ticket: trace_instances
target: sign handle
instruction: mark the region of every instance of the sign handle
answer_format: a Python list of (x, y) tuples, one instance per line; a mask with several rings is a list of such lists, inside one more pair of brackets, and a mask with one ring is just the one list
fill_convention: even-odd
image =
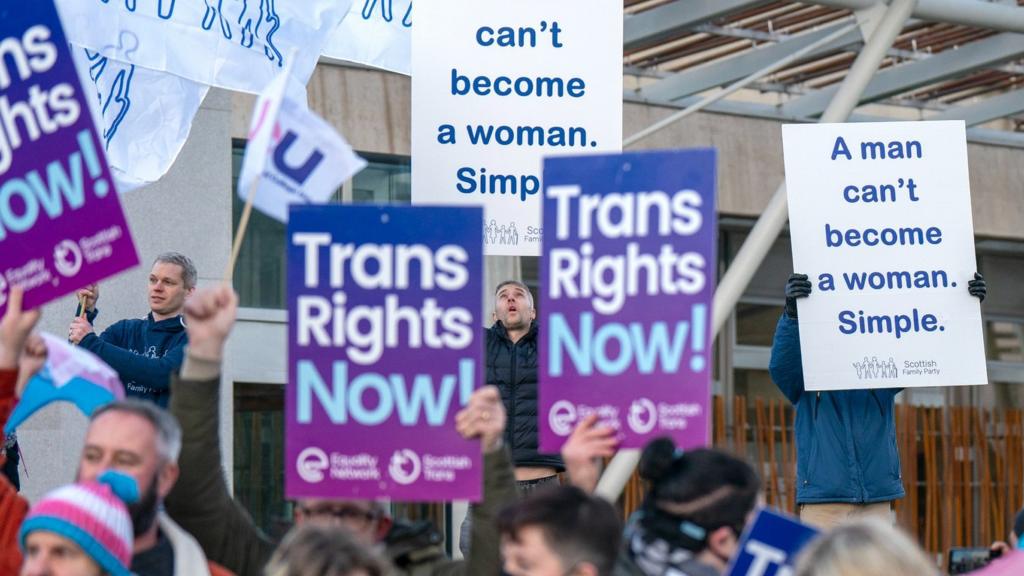
[(230, 285), (233, 283), (233, 273), (243, 240), (246, 234), (248, 223), (252, 212), (256, 190), (260, 181), (258, 176), (250, 186), (248, 193), (246, 202), (239, 222), (239, 226), (236, 232), (229, 261), (225, 269), (223, 276), (223, 283)]

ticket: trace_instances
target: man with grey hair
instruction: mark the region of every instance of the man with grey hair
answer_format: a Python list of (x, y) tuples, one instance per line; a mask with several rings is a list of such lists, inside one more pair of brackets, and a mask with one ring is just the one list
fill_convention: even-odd
[[(546, 485), (559, 483), (558, 475), (565, 467), (557, 454), (543, 454), (539, 453), (538, 416), (538, 364), (539, 330), (533, 296), (526, 284), (518, 280), (509, 279), (498, 283), (494, 293), (493, 325), (485, 331), (485, 383), (499, 389), (508, 419), (503, 441), (513, 458), (517, 491), (524, 497)], [(460, 547), (464, 553), (471, 548), (472, 532), (472, 515), (466, 517), (461, 527)]]
[[(150, 312), (145, 318), (119, 320), (97, 335), (93, 329), (93, 323), (98, 314), (96, 305), (99, 295), (98, 285), (93, 284), (77, 292), (85, 314), (75, 318), (69, 329), (69, 340), (97, 355), (117, 371), (129, 396), (143, 398), (165, 408), (169, 403), (169, 375), (181, 367), (187, 338), (182, 312), (186, 298), (195, 290), (197, 275), (195, 267), (189, 258), (179, 253), (169, 252), (157, 256), (150, 272), (148, 294)], [(80, 305), (78, 313), (84, 312)]]
[(508, 415), (508, 424), (503, 440), (511, 452), (516, 469), (515, 474), (520, 492), (524, 495), (545, 484), (558, 482), (557, 474), (565, 468), (558, 454), (542, 454), (538, 452), (538, 359), (539, 331), (533, 297), (528, 287), (518, 280), (506, 280), (498, 284), (495, 290), (495, 301), (492, 326), (486, 330), (485, 359), (486, 383), (498, 387)]
[(182, 431), (176, 419), (163, 409), (141, 399), (129, 399), (102, 407), (92, 414), (80, 458), (77, 481), (94, 481), (106, 470), (116, 470), (134, 478), (140, 490), (140, 499), (129, 506), (134, 532), (131, 572), (140, 576), (172, 575), (177, 576), (219, 576), (227, 573), (223, 568), (209, 563), (196, 540), (161, 511), (164, 500), (171, 491), (179, 476), (178, 458), (182, 444)]

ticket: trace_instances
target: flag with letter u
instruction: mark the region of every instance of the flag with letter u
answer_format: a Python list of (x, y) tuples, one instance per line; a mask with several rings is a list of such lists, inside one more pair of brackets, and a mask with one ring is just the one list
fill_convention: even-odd
[(247, 200), (250, 193), (255, 193), (254, 206), (266, 214), (282, 222), (288, 222), (288, 204), (326, 203), (340, 185), (366, 166), (366, 161), (356, 155), (345, 139), (326, 122), (307, 108), (305, 90), (286, 70), (273, 81), (257, 100), (249, 133), (249, 139), (238, 183), (238, 193), (243, 200)]

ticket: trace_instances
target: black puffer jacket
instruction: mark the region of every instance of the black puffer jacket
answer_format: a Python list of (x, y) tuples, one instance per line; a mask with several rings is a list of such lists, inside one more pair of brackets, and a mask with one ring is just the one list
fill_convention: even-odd
[(499, 388), (508, 416), (504, 442), (511, 452), (515, 466), (550, 467), (562, 471), (564, 467), (560, 456), (538, 454), (538, 325), (534, 321), (529, 332), (513, 345), (501, 321), (497, 321), (486, 333), (486, 383)]

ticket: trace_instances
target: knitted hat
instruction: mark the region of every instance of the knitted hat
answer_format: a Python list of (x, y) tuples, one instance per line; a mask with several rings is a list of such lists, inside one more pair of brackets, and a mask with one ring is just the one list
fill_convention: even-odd
[(28, 534), (40, 530), (53, 533), (73, 541), (105, 571), (114, 576), (130, 576), (129, 568), (133, 549), (133, 529), (126, 503), (135, 502), (139, 497), (138, 487), (133, 478), (114, 471), (108, 471), (101, 475), (97, 481), (71, 484), (52, 491), (32, 507), (21, 527), (19, 535), (19, 543), (23, 551)]

